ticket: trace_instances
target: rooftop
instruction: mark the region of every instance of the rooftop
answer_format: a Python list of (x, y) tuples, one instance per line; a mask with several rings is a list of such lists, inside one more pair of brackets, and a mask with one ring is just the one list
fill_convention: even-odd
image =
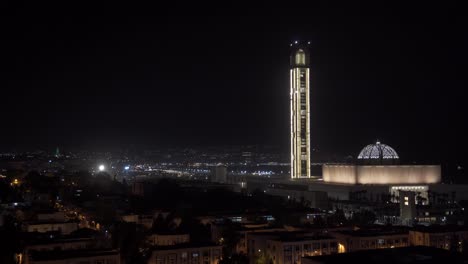
[(395, 235), (408, 234), (408, 231), (409, 232), (407, 228), (373, 228), (369, 229), (347, 230), (338, 231), (335, 233), (356, 237), (373, 237), (382, 236)]
[(249, 235), (256, 236), (263, 236), (270, 240), (275, 241), (289, 242), (293, 242), (317, 240), (334, 239), (334, 238), (325, 234), (316, 232), (318, 230), (310, 230), (308, 231), (275, 231), (257, 232), (249, 233)]
[(74, 219), (62, 221), (58, 220), (52, 220), (48, 219), (50, 220), (37, 220), (24, 222), (25, 225), (36, 225), (53, 224), (60, 224), (73, 223), (77, 223), (81, 222), (78, 220), (74, 220)]
[(272, 241), (291, 242), (313, 241), (320, 240), (324, 240), (335, 239), (334, 237), (322, 235), (319, 235), (315, 236), (284, 236), (272, 239), (271, 238)]
[(100, 256), (118, 255), (119, 251), (112, 249), (87, 249), (83, 250), (76, 250), (54, 251), (53, 255), (51, 252), (43, 251), (31, 252), (31, 259), (34, 261), (42, 261), (59, 260), (75, 258), (82, 258)]
[(416, 247), (408, 247), (398, 248), (382, 249), (361, 251), (341, 254), (328, 255), (309, 257), (303, 257), (303, 259), (314, 261), (314, 263), (325, 263), (329, 264), (334, 263), (378, 263), (382, 264), (413, 263), (463, 263), (461, 255), (442, 249), (418, 246)]
[(190, 242), (188, 243), (183, 243), (174, 245), (164, 246), (155, 246), (151, 249), (154, 251), (174, 250), (181, 249), (197, 248), (214, 247), (221, 247), (221, 245), (218, 245), (214, 243), (208, 242), (204, 243)]
[(71, 237), (58, 237), (60, 238), (43, 239), (39, 239), (35, 241), (33, 241), (28, 245), (32, 246), (37, 245), (58, 244), (71, 243), (77, 242), (94, 241), (94, 239), (90, 237), (84, 237), (80, 238), (76, 237), (75, 238)]
[(410, 230), (414, 231), (418, 231), (428, 233), (440, 233), (453, 232), (464, 231), (468, 231), (468, 227), (464, 226), (450, 225), (443, 225), (445, 226), (437, 225), (433, 225), (429, 226), (415, 226)]
[(189, 235), (189, 233), (183, 230), (178, 229), (172, 230), (156, 229), (158, 230), (153, 230), (151, 231), (151, 235), (158, 235), (162, 236), (175, 235)]
[(257, 232), (249, 233), (249, 235), (258, 236), (267, 236), (269, 237), (273, 236), (277, 237), (296, 236), (300, 236), (300, 235), (304, 236), (308, 233), (310, 233), (311, 232), (299, 231), (264, 231), (266, 232), (259, 231), (261, 232)]

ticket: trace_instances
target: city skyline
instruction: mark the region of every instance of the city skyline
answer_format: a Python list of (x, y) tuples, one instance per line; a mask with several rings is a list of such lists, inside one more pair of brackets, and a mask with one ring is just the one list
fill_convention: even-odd
[(1, 8), (3, 47), (0, 94), (0, 259), (1, 264), (257, 264), (376, 263), (441, 262), (460, 263), (468, 260), (468, 160), (465, 152), (468, 147), (466, 99), (468, 58), (465, 8), (449, 3), (349, 2), (345, 4), (324, 1), (262, 2), (150, 2), (35, 2), (7, 1)]
[[(312, 148), (342, 156), (356, 154), (363, 145), (380, 140), (398, 148), (402, 158), (440, 161), (461, 160), (467, 143), (463, 121), (467, 117), (462, 109), (466, 79), (464, 75), (466, 52), (464, 48), (466, 40), (460, 32), (464, 19), (454, 7), (408, 6), (404, 9), (382, 5), (366, 6), (333, 7), (322, 4), (309, 4), (302, 10), (292, 13), (293, 7), (253, 6), (249, 11), (240, 6), (219, 7), (218, 13), (210, 13), (201, 6), (159, 9), (158, 14), (135, 14), (136, 8), (114, 5), (108, 11), (122, 12), (122, 16), (100, 11), (107, 7), (97, 5), (95, 10), (72, 10), (65, 3), (63, 13), (47, 11), (47, 7), (9, 3), (9, 15), (4, 17), (14, 25), (6, 33), (8, 52), (6, 59), (3, 122), (9, 125), (2, 132), (0, 147), (6, 149), (25, 147), (62, 147), (105, 148), (123, 145), (157, 146), (270, 144), (279, 146), (287, 152), (289, 148), (288, 82), (289, 43), (295, 40), (311, 40), (311, 102)], [(181, 63), (185, 69), (182, 74), (177, 70)]]

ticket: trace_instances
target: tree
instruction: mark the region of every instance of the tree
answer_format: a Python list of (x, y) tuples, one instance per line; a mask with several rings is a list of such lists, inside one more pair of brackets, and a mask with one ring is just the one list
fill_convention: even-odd
[(77, 185), (82, 187), (88, 185), (92, 179), (92, 175), (88, 171), (82, 170), (79, 171), (71, 175), (68, 180), (76, 183)]
[(144, 247), (145, 239), (145, 235), (143, 230), (134, 223), (119, 222), (115, 226), (112, 239), (113, 239), (113, 246), (120, 249), (121, 256), (126, 262), (124, 263), (144, 263), (141, 257), (139, 250), (140, 248)]
[(14, 190), (11, 188), (9, 183), (4, 180), (0, 180), (0, 201), (4, 203), (6, 202), (4, 201), (12, 201), (12, 199), (14, 196)]
[(453, 252), (458, 252), (461, 247), (458, 242), (458, 237), (454, 232), (450, 237), (449, 246), (449, 250)]
[(208, 227), (208, 226), (203, 225), (199, 220), (191, 216), (186, 215), (182, 217), (182, 220), (178, 228), (180, 231), (185, 232), (190, 234), (191, 240), (197, 242), (195, 241), (205, 242), (211, 240), (210, 231)]
[(9, 216), (4, 216), (4, 225), (0, 229), (0, 244), (2, 249), (0, 251), (0, 263), (11, 264), (15, 264), (13, 257), (15, 253), (21, 253), (23, 246), (20, 237), (21, 232), (20, 227), (21, 226), (17, 224), (17, 220), (13, 218), (15, 217)]
[(249, 264), (249, 261), (247, 256), (243, 254), (234, 254), (227, 258), (223, 258), (220, 262), (220, 264)]
[(42, 175), (36, 171), (31, 171), (24, 177), (24, 183), (25, 187), (30, 189), (33, 193), (40, 194), (38, 193), (44, 194), (48, 194), (53, 201), (59, 193), (59, 177), (49, 177)]
[(336, 209), (334, 213), (328, 216), (326, 220), (327, 220), (327, 224), (332, 226), (341, 225), (347, 223), (347, 220), (342, 209)]
[(270, 256), (264, 252), (263, 251), (258, 253), (257, 253), (255, 257), (254, 262), (256, 264), (272, 264), (273, 262)]
[(315, 216), (317, 217), (314, 217), (313, 221), (313, 225), (321, 227), (324, 227), (326, 224), (325, 220), (320, 216)]
[(371, 225), (375, 222), (376, 218), (376, 214), (369, 210), (361, 210), (361, 211), (353, 213), (353, 214), (351, 218), (351, 222), (356, 225)]
[(240, 240), (240, 235), (238, 231), (239, 226), (236, 224), (230, 221), (226, 221), (222, 231), (221, 233), (222, 235), (223, 257), (226, 258), (232, 257)]
[(153, 219), (152, 230), (156, 232), (169, 229), (168, 228), (168, 226), (166, 220), (160, 212), (154, 220)]
[(468, 254), (468, 240), (464, 239), (462, 242), (462, 247), (461, 249), (464, 254)]
[(153, 186), (152, 195), (152, 200), (156, 206), (159, 206), (163, 208), (174, 208), (180, 201), (183, 196), (183, 192), (179, 185), (174, 181), (169, 179), (163, 178), (158, 183)]

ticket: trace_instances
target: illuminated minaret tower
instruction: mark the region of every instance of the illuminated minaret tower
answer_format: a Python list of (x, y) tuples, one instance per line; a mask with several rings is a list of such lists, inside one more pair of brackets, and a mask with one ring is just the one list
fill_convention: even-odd
[(309, 53), (308, 44), (296, 42), (291, 45), (290, 68), (290, 96), (291, 140), (291, 179), (304, 178), (311, 178), (310, 167), (310, 105), (309, 101), (310, 91), (310, 84)]

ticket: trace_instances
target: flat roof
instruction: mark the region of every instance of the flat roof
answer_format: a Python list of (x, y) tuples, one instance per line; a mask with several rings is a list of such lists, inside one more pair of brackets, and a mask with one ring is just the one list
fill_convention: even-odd
[(299, 236), (293, 237), (295, 236), (287, 237), (282, 237), (270, 239), (268, 239), (273, 241), (290, 242), (298, 242), (309, 241), (328, 240), (336, 240), (336, 238), (329, 236), (321, 235), (323, 236), (302, 236), (304, 237)]
[(368, 263), (390, 264), (403, 263), (463, 263), (462, 255), (442, 249), (430, 247), (418, 246), (414, 247), (393, 248), (370, 250), (339, 254), (303, 257), (303, 260), (306, 259), (319, 263), (329, 264), (334, 263), (361, 263), (359, 264)]
[(34, 261), (45, 261), (56, 260), (76, 258), (84, 258), (89, 257), (102, 256), (119, 255), (119, 251), (114, 249), (87, 249), (83, 250), (75, 250), (53, 251), (35, 251), (31, 253), (31, 259)]
[(166, 236), (181, 235), (189, 235), (189, 233), (185, 231), (179, 230), (154, 230), (149, 234), (154, 235)]
[(335, 233), (351, 236), (356, 237), (376, 237), (381, 236), (396, 235), (400, 235), (409, 234), (409, 229), (405, 229), (401, 228), (403, 229), (369, 229), (349, 230), (335, 231)]
[(24, 222), (25, 225), (36, 225), (53, 224), (61, 224), (74, 223), (78, 223), (81, 221), (77, 220), (69, 220), (63, 221), (45, 220), (39, 220), (35, 221), (32, 221)]
[(28, 244), (27, 246), (32, 246), (43, 245), (54, 244), (71, 243), (78, 242), (93, 241), (94, 239), (90, 237), (84, 237), (80, 238), (66, 238), (46, 239), (39, 239)]
[(268, 240), (275, 241), (290, 242), (311, 241), (316, 240), (337, 239), (332, 236), (327, 235), (323, 234), (316, 234), (312, 231), (305, 231), (301, 230), (299, 231), (277, 231), (257, 232), (249, 233), (249, 235), (258, 236), (265, 236)]
[(303, 234), (312, 233), (307, 231), (297, 230), (299, 231), (265, 231), (255, 232), (249, 233), (249, 235), (258, 236), (279, 236), (277, 237), (284, 236), (290, 236)]
[(187, 248), (185, 249), (196, 248), (215, 247), (220, 247), (222, 246), (211, 242), (203, 243), (190, 242), (188, 243), (183, 243), (174, 245), (166, 246), (156, 246), (152, 247), (152, 251), (158, 251), (173, 250), (182, 249)]
[(451, 232), (464, 231), (468, 231), (468, 227), (464, 226), (450, 225), (443, 225), (445, 226), (439, 225), (432, 225), (430, 226), (415, 226), (411, 229), (409, 230), (414, 231), (415, 231), (427, 233), (444, 233)]

